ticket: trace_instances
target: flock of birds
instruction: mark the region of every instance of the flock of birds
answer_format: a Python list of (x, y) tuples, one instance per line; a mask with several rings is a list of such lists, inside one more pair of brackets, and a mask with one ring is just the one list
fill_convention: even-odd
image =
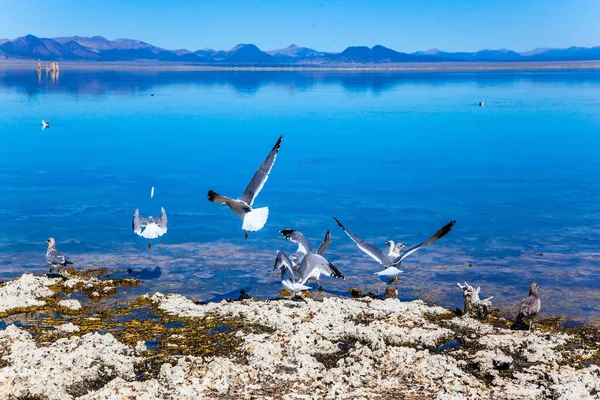
[[(296, 250), (288, 256), (283, 250), (277, 250), (274, 269), (280, 271), (282, 286), (295, 294), (312, 288), (306, 285), (308, 281), (316, 281), (320, 288), (320, 279), (322, 275), (341, 279), (345, 277), (337, 267), (327, 260), (323, 255), (331, 241), (331, 234), (328, 230), (324, 239), (315, 252), (303, 233), (293, 229), (282, 229), (281, 233), (286, 239), (298, 246)], [(254, 201), (264, 186), (273, 167), (282, 142), (281, 135), (239, 198), (232, 198), (219, 194), (212, 190), (208, 191), (207, 197), (209, 201), (226, 206), (242, 220), (242, 229), (247, 240), (249, 232), (256, 232), (263, 228), (267, 221), (269, 214), (269, 207), (254, 208)], [(425, 241), (407, 249), (405, 245), (390, 240), (385, 243), (387, 250), (383, 251), (350, 232), (337, 218), (333, 217), (337, 224), (360, 249), (383, 267), (376, 275), (388, 278), (388, 284), (396, 281), (398, 274), (404, 272), (399, 269), (403, 260), (417, 251), (439, 240), (451, 231), (457, 221), (451, 221), (442, 227)], [(162, 244), (160, 237), (167, 232), (167, 213), (162, 207), (160, 217), (142, 218), (137, 208), (133, 214), (132, 227), (134, 233), (149, 240), (147, 247), (151, 247), (150, 239), (157, 239)], [(541, 304), (536, 283), (531, 283), (528, 297), (520, 303), (518, 321), (529, 321), (529, 329), (531, 329), (531, 322), (540, 310)], [(49, 272), (55, 272), (62, 266), (72, 264), (56, 247), (56, 241), (49, 237), (46, 261), (51, 267)], [(49, 126), (49, 122), (42, 121), (43, 125)], [(154, 194), (154, 186), (151, 191), (151, 198)]]

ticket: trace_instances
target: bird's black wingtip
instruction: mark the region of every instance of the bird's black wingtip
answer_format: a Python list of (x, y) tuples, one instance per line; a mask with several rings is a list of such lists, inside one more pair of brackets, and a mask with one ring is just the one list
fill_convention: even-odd
[(217, 193), (212, 190), (209, 190), (207, 196), (208, 200), (212, 202), (214, 202), (214, 200), (217, 195)]
[(341, 223), (336, 217), (333, 217), (333, 218), (338, 225), (343, 229), (345, 230), (344, 226)]
[(329, 263), (329, 266), (333, 273), (333, 277), (339, 278), (343, 280), (345, 279), (344, 275), (331, 263)]
[(293, 234), (294, 230), (292, 229), (284, 229), (280, 230), (280, 232), (284, 237), (289, 238)]
[(279, 150), (279, 149), (281, 145), (283, 135), (280, 135), (280, 136), (277, 141), (273, 148), (273, 150)]

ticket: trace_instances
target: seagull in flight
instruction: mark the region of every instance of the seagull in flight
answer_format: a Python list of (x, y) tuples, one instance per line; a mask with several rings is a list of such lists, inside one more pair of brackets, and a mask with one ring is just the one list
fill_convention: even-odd
[(385, 269), (375, 273), (377, 275), (397, 278), (397, 275), (404, 272), (397, 268), (405, 258), (420, 249), (438, 240), (450, 232), (456, 221), (451, 221), (440, 229), (431, 237), (427, 241), (412, 247), (400, 254), (398, 249), (406, 247), (403, 244), (391, 246), (392, 241), (387, 242), (389, 249), (387, 255), (382, 251), (371, 244), (364, 241), (345, 228), (337, 218), (333, 217), (336, 222), (344, 231), (356, 244), (362, 251), (381, 264)]
[(246, 240), (248, 237), (248, 231), (257, 231), (263, 228), (268, 218), (269, 212), (268, 207), (256, 208), (252, 207), (255, 199), (259, 194), (268, 178), (277, 156), (282, 140), (282, 136), (280, 136), (275, 145), (254, 175), (244, 192), (238, 199), (233, 199), (219, 194), (210, 189), (208, 192), (208, 200), (215, 203), (219, 203), (224, 206), (227, 205), (236, 215), (242, 219), (242, 228), (244, 231)]
[(65, 256), (61, 252), (56, 249), (56, 243), (54, 238), (48, 238), (45, 243), (47, 243), (48, 247), (46, 255), (46, 259), (47, 263), (51, 266), (50, 273), (51, 273), (56, 269), (57, 272), (61, 266), (65, 266), (73, 263), (67, 260), (66, 260)]
[(167, 216), (164, 207), (161, 207), (161, 216), (154, 218), (151, 216), (147, 218), (140, 217), (138, 208), (134, 211), (132, 224), (132, 228), (135, 233), (140, 236), (148, 239), (148, 248), (151, 248), (151, 244), (150, 239), (158, 238), (159, 244), (162, 244), (160, 237), (167, 232)]
[(47, 129), (45, 128), (50, 128), (50, 123), (51, 122), (42, 120), (42, 130)]
[[(320, 278), (321, 274), (338, 278), (344, 279), (344, 275), (331, 263), (325, 259), (322, 255), (325, 250), (328, 246), (331, 240), (330, 232), (328, 231), (323, 242), (314, 253), (307, 239), (301, 232), (291, 229), (284, 229), (280, 231), (286, 239), (298, 245), (297, 249), (289, 258), (282, 252), (278, 251), (278, 258), (274, 269), (280, 267), (281, 263), (285, 262), (285, 257), (289, 261), (296, 278), (303, 285), (306, 281), (314, 279), (320, 285)], [(281, 261), (279, 257), (280, 252), (282, 254)]]

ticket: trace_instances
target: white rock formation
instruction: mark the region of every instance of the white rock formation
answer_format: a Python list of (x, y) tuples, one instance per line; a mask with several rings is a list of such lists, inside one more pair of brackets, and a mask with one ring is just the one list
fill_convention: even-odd
[(23, 274), (20, 278), (8, 282), (0, 287), (0, 312), (6, 312), (18, 308), (23, 308), (41, 306), (46, 305), (45, 301), (39, 299), (52, 296), (53, 292), (47, 287), (57, 283), (59, 279), (51, 279), (44, 276), (35, 276), (31, 274)]
[(58, 302), (58, 306), (61, 307), (76, 311), (80, 310), (82, 307), (81, 303), (77, 300), (75, 299), (66, 299)]
[(0, 399), (30, 395), (52, 400), (72, 399), (85, 394), (90, 390), (101, 386), (117, 377), (134, 380), (134, 364), (136, 359), (131, 348), (118, 342), (111, 334), (101, 335), (97, 333), (88, 334), (81, 337), (73, 336), (67, 339), (60, 339), (49, 345), (37, 345), (29, 334), (12, 325), (0, 332), (0, 357), (9, 364), (0, 370)]
[[(157, 369), (155, 378), (139, 383), (133, 369), (136, 362), (150, 362), (152, 354), (141, 341), (133, 348), (120, 343), (111, 335), (89, 334), (40, 345), (36, 344), (28, 333), (11, 325), (0, 333), (0, 380), (0, 398), (29, 394), (51, 399), (240, 399), (394, 399), (398, 398), (465, 399), (600, 399), (600, 367), (593, 365), (577, 369), (564, 362), (575, 355), (594, 355), (598, 349), (580, 348), (572, 336), (502, 329), (471, 318), (457, 318), (441, 307), (430, 307), (421, 301), (401, 302), (396, 299), (376, 300), (372, 299), (326, 298), (321, 301), (261, 301), (248, 300), (198, 305), (183, 296), (157, 294), (150, 298), (158, 310), (183, 317), (238, 318), (248, 321), (248, 328), (234, 333), (240, 340), (241, 352), (206, 358), (181, 355)], [(440, 346), (454, 342), (454, 348)]]

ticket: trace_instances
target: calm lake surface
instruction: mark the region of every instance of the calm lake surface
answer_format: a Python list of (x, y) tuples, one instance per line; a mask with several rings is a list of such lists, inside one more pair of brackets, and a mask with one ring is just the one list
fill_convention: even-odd
[[(277, 248), (290, 253), (296, 248), (278, 233), (283, 227), (301, 230), (316, 247), (329, 228), (333, 240), (325, 255), (348, 277), (344, 282), (325, 277), (321, 282), (327, 292), (344, 295), (349, 288), (358, 286), (381, 294), (386, 284), (373, 274), (380, 267), (352, 243), (331, 218), (336, 215), (354, 234), (381, 247), (388, 238), (410, 246), (426, 239), (449, 220), (457, 220), (454, 230), (443, 239), (405, 259), (399, 287), (401, 299), (421, 298), (454, 308), (463, 305), (457, 281), (482, 286), (482, 297), (494, 296), (494, 304), (510, 310), (527, 292), (530, 281), (539, 282), (544, 312), (600, 320), (600, 71), (475, 73), (162, 72), (79, 72), (64, 70), (57, 79), (33, 71), (2, 70), (0, 78), (0, 279), (12, 278), (26, 272), (47, 273), (45, 239), (55, 237), (59, 248), (80, 268), (108, 267), (112, 272), (130, 269), (144, 278), (141, 287), (127, 290), (130, 295), (156, 291), (175, 292), (206, 301), (238, 296), (240, 288), (259, 298), (276, 297), (282, 284), (271, 272)], [(206, 201), (208, 188), (236, 198), (240, 194), (281, 133), (284, 141), (269, 180), (254, 204), (271, 208), (267, 227), (244, 240), (241, 223), (228, 209)], [(146, 240), (131, 232), (131, 216), (137, 207), (143, 216), (158, 215), (164, 205), (170, 222), (162, 245), (148, 249)], [(51, 120), (51, 128), (41, 131), (41, 119)]]

